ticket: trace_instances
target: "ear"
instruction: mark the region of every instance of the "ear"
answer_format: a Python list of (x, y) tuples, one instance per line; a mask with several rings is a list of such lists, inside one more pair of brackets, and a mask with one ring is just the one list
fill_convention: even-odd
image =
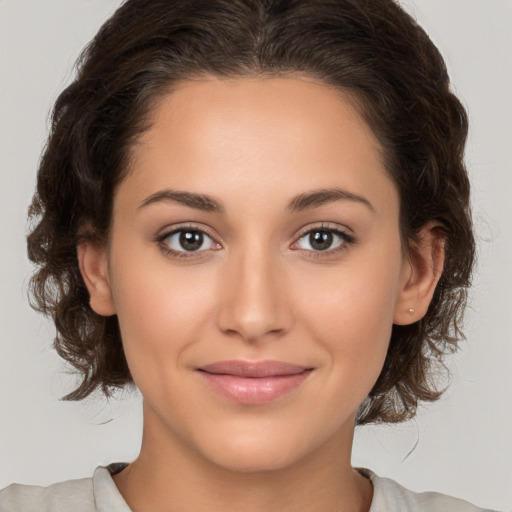
[(110, 316), (116, 313), (112, 296), (111, 288), (108, 270), (106, 248), (90, 241), (83, 241), (78, 245), (77, 252), (80, 271), (90, 296), (90, 304), (92, 309), (98, 314), (104, 316)]
[(410, 242), (408, 258), (405, 259), (402, 268), (401, 283), (396, 303), (393, 323), (399, 325), (406, 325), (414, 323), (425, 316), (433, 296), (437, 284), (442, 273), (445, 254), (444, 246), (445, 240), (443, 232), (440, 226), (434, 223), (428, 223), (419, 233), (416, 240)]

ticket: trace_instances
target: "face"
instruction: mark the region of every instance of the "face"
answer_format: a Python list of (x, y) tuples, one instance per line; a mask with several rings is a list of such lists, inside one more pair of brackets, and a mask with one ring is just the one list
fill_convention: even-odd
[(265, 79), (206, 80), (186, 83), (162, 100), (154, 111), (153, 124), (133, 148), (131, 171), (116, 192), (109, 248), (97, 265), (104, 287), (89, 284), (92, 306), (101, 314), (117, 313), (130, 371), (144, 398), (145, 428), (156, 439), (164, 439), (220, 466), (245, 471), (284, 467), (332, 443), (341, 449), (351, 441), (356, 410), (376, 381), (384, 362), (393, 321), (402, 314), (412, 270), (409, 260), (403, 257), (399, 228), (399, 200), (397, 190), (383, 167), (379, 144), (348, 98), (304, 77)]

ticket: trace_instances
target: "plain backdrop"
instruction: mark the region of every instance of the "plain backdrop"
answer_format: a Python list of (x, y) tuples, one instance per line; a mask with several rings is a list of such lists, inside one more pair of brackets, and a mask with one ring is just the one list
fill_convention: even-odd
[[(467, 341), (449, 363), (452, 373), (450, 389), (440, 402), (421, 409), (416, 420), (397, 426), (365, 427), (356, 432), (353, 465), (370, 467), (380, 475), (390, 477), (415, 490), (437, 490), (500, 510), (512, 510), (512, 344), (509, 323), (512, 316), (512, 171), (511, 160), (512, 132), (512, 0), (409, 0), (403, 3), (422, 24), (445, 56), (456, 92), (468, 108), (471, 125), (467, 162), (473, 185), (473, 202), (478, 244), (478, 266), (466, 320)], [(53, 101), (73, 75), (73, 64), (80, 50), (121, 2), (115, 0), (0, 0), (0, 422), (0, 488), (14, 481), (44, 485), (60, 480), (89, 476), (97, 465), (134, 459), (138, 451), (141, 432), (141, 402), (137, 393), (124, 393), (107, 403), (100, 395), (79, 403), (62, 402), (58, 398), (72, 389), (75, 380), (51, 348), (53, 326), (29, 308), (25, 291), (31, 268), (25, 253), (26, 211), (34, 189), (37, 164), (48, 130), (48, 115)]]

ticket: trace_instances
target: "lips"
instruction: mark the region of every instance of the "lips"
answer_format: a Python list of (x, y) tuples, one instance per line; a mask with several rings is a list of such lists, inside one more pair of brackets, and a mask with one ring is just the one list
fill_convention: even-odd
[(210, 388), (224, 396), (239, 403), (250, 404), (261, 404), (277, 399), (289, 393), (299, 386), (312, 372), (312, 368), (279, 361), (273, 361), (269, 360), (254, 362), (236, 360), (232, 361), (222, 361), (200, 367), (198, 371)]

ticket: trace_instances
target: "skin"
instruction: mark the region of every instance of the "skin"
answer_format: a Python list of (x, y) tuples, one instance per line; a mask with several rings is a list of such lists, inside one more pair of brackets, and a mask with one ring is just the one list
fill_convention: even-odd
[[(351, 467), (350, 460), (356, 410), (376, 381), (384, 362), (393, 323), (406, 324), (420, 319), (426, 312), (442, 267), (442, 243), (435, 226), (427, 225), (420, 234), (421, 243), (403, 251), (399, 228), (399, 195), (382, 162), (380, 145), (347, 96), (304, 76), (275, 78), (204, 79), (186, 82), (159, 102), (153, 113), (153, 123), (132, 149), (131, 171), (116, 191), (111, 235), (106, 249), (85, 243), (79, 247), (80, 267), (89, 290), (93, 309), (100, 315), (117, 314), (129, 368), (144, 399), (144, 433), (140, 456), (113, 480), (134, 512), (157, 511), (368, 511), (372, 497), (372, 484)], [(290, 393), (262, 405), (239, 404), (211, 390), (195, 369), (206, 364), (231, 359), (283, 361), (315, 368), (308, 378)], [(298, 211), (289, 211), (288, 204), (299, 195), (335, 187), (356, 196), (327, 201)], [(222, 212), (201, 210), (155, 194), (169, 190), (209, 195), (222, 204)], [(200, 250), (185, 252), (177, 237), (164, 239), (163, 235), (179, 228), (207, 231)], [(333, 235), (332, 247), (321, 251), (311, 244), (309, 231), (336, 229), (349, 235)], [(182, 258), (168, 252), (168, 248), (181, 251)]]

